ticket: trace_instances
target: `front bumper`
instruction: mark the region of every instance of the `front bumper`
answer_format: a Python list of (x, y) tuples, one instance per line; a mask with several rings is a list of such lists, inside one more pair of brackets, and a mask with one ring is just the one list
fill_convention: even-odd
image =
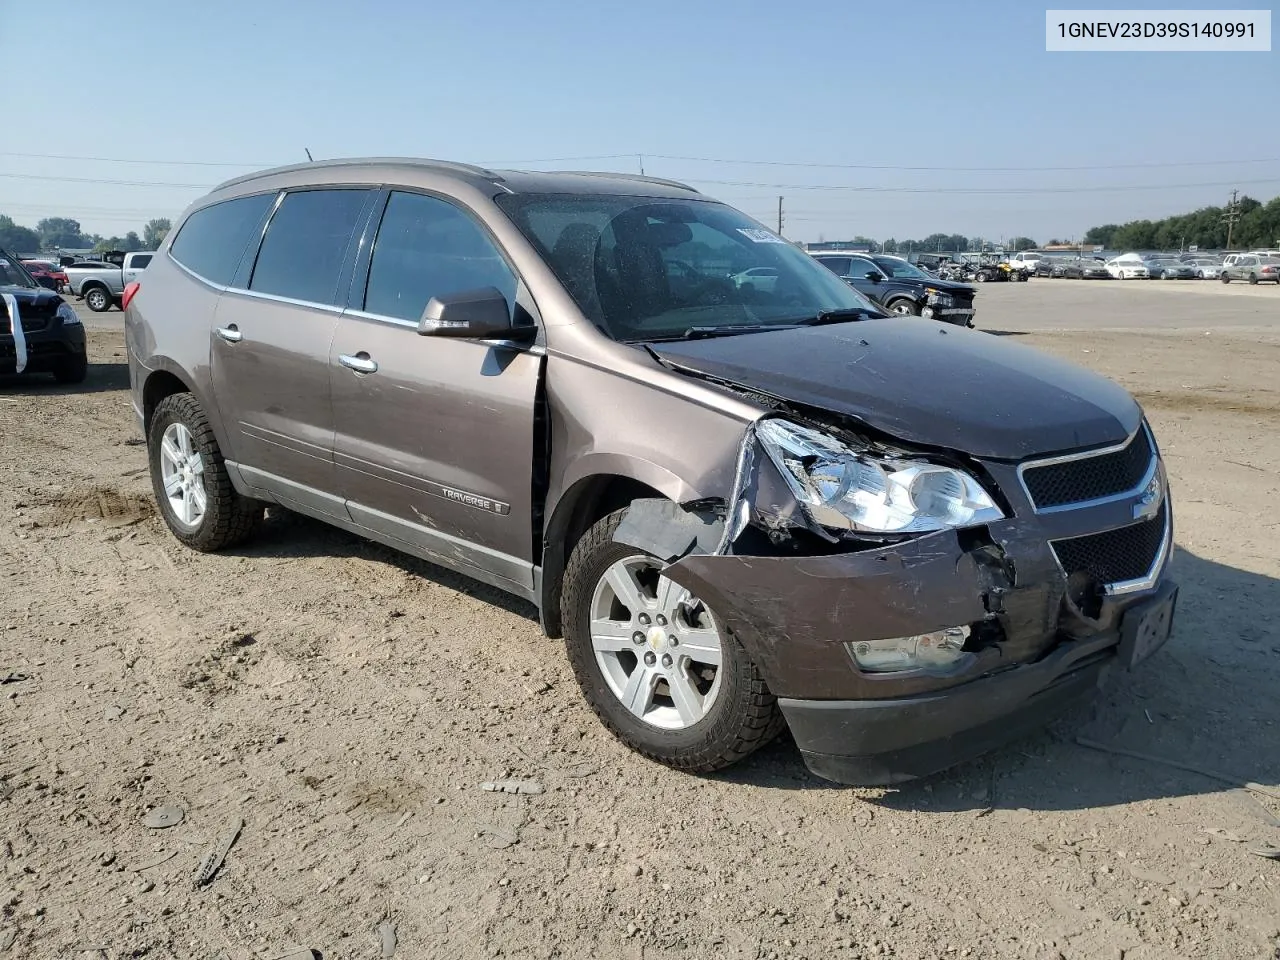
[[(1051, 543), (1134, 526), (1134, 504), (1127, 499), (1074, 510), (1011, 518), (968, 531), (946, 530), (887, 547), (815, 556), (688, 555), (668, 568), (667, 575), (703, 600), (748, 652), (778, 699), (805, 761), (815, 774), (844, 783), (885, 784), (927, 775), (996, 747), (1092, 694), (1122, 655), (1122, 630), (1130, 614), (1177, 589), (1165, 576), (1172, 547), (1172, 507), (1165, 499), (1158, 542), (1145, 577), (1114, 584), (1083, 602), (1079, 581), (1068, 577)], [(915, 636), (962, 625), (971, 627), (972, 660), (957, 673), (866, 673), (858, 669), (849, 648), (856, 642)]]
[[(85, 333), (82, 324), (64, 325), (54, 319), (45, 330), (24, 331), (28, 357), (25, 373), (51, 372), (68, 359), (84, 356), (86, 351)], [(16, 371), (16, 349), (12, 335), (0, 335), (0, 375), (13, 375)]]

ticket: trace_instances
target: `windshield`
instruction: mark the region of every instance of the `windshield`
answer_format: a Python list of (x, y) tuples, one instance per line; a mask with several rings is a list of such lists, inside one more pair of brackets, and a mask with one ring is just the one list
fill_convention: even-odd
[(38, 286), (23, 266), (15, 259), (0, 251), (0, 287), (32, 288)]
[(736, 333), (800, 323), (836, 311), (865, 311), (878, 317), (883, 311), (801, 250), (725, 204), (703, 200), (673, 200), (612, 195), (529, 195), (501, 195), (495, 201), (533, 244), (586, 316), (615, 341), (638, 341), (678, 337), (694, 331)]
[(922, 279), (928, 280), (934, 279), (914, 265), (906, 261), (888, 257), (877, 257), (872, 260), (887, 277)]

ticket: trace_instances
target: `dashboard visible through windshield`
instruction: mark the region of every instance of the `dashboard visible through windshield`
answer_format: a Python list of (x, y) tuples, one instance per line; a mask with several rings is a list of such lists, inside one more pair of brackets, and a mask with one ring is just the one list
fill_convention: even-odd
[(712, 201), (613, 196), (518, 195), (499, 196), (497, 203), (536, 247), (585, 315), (611, 338), (622, 341), (645, 341), (693, 335), (728, 335), (861, 315), (879, 316), (883, 311), (795, 246), (734, 209)]

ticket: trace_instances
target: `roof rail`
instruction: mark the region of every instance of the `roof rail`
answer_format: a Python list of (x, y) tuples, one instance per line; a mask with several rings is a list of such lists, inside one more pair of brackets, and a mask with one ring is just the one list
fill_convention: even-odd
[(689, 191), (696, 194), (701, 192), (686, 183), (670, 179), (654, 177), (646, 175), (604, 171), (546, 171), (552, 173), (629, 180), (668, 186)]
[(215, 186), (211, 192), (266, 177), (304, 170), (329, 169), (351, 166), (378, 164), (389, 165), (409, 165), (467, 174), (494, 181), (501, 181), (501, 176), (493, 171), (476, 165), (425, 158), (401, 157), (371, 157), (367, 158), (343, 158), (291, 164), (267, 169), (229, 179)]

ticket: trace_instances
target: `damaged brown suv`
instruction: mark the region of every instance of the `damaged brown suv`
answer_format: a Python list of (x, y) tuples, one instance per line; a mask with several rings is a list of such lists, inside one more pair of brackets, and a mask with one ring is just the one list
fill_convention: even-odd
[(744, 215), (679, 183), (622, 175), (498, 171), (432, 161), (383, 159), (323, 162), (273, 170), (227, 182), (188, 210), (129, 298), (126, 325), (133, 400), (149, 449), (155, 493), (172, 533), (197, 550), (224, 549), (251, 536), (266, 504), (280, 504), (499, 587), (536, 604), (548, 636), (563, 638), (586, 700), (612, 732), (638, 752), (684, 770), (711, 771), (743, 758), (788, 726), (812, 771), (843, 783), (887, 783), (931, 773), (990, 748), (1092, 693), (1111, 671), (1134, 666), (1168, 638), (1178, 590), (1164, 575), (1173, 544), (1171, 507), (1158, 447), (1135, 400), (1111, 382), (1003, 339), (884, 312), (796, 247)]

